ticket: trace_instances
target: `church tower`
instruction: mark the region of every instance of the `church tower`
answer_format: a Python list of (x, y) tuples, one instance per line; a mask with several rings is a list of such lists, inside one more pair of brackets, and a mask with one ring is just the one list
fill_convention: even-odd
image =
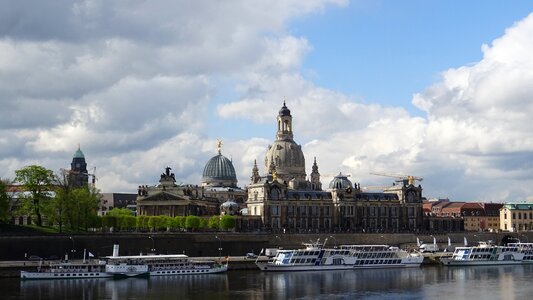
[(251, 182), (253, 183), (257, 183), (260, 179), (259, 171), (258, 169), (256, 160), (254, 160), (254, 165), (252, 171)]
[(312, 171), (310, 175), (311, 183), (312, 190), (322, 190), (320, 179), (320, 174), (318, 170), (318, 166), (316, 161), (316, 157), (315, 156), (314, 161), (312, 168)]
[(73, 187), (80, 187), (87, 186), (89, 181), (89, 177), (87, 169), (87, 164), (84, 155), (79, 145), (77, 151), (74, 153), (73, 158), (71, 163), (70, 178)]

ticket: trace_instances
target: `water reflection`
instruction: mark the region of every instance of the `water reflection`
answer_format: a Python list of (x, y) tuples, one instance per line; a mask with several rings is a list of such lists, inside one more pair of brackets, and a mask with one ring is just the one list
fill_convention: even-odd
[(218, 274), (187, 276), (167, 276), (147, 278), (132, 278), (120, 280), (104, 279), (87, 279), (22, 281), (16, 286), (12, 284), (14, 279), (0, 281), (0, 285), (9, 299), (232, 299), (328, 299), (332, 298), (351, 299), (355, 298), (378, 299), (422, 299), (426, 298), (467, 299), (529, 299), (530, 285), (533, 280), (533, 265), (521, 266), (451, 267), (429, 267), (406, 269), (388, 269), (279, 273), (262, 273), (258, 271), (232, 271), (225, 274)]

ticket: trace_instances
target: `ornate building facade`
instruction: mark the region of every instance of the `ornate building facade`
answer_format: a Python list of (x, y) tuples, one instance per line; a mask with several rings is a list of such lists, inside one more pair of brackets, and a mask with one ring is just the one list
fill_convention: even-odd
[(69, 172), (70, 180), (74, 187), (80, 187), (87, 186), (89, 181), (89, 176), (87, 168), (87, 163), (86, 163), (84, 154), (78, 146), (78, 150), (74, 153), (73, 158), (71, 164), (71, 168)]
[(246, 203), (249, 217), (260, 217), (263, 227), (267, 230), (297, 232), (363, 231), (367, 232), (378, 231), (386, 232), (417, 231), (422, 227), (422, 187), (414, 185), (414, 180), (403, 180), (379, 193), (362, 192), (359, 184), (354, 184), (343, 174), (334, 177), (326, 190), (322, 190), (316, 157), (309, 178), (307, 178), (305, 167), (305, 159), (301, 146), (294, 141), (291, 112), (284, 103), (278, 114), (276, 139), (268, 148), (265, 158), (266, 175), (261, 176), (255, 162), (252, 171), (251, 182), (247, 187), (248, 195)]

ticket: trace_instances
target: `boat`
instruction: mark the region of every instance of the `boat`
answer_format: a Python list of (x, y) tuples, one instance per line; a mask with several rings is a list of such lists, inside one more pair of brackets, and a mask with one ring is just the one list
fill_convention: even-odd
[(387, 268), (410, 267), (419, 267), (422, 263), (424, 259), (424, 256), (415, 252), (409, 252), (398, 247), (386, 245), (344, 245), (340, 248), (350, 250), (351, 255), (357, 259), (353, 268), (359, 269), (368, 268)]
[(20, 277), (22, 280), (41, 279), (69, 279), (92, 278), (103, 278), (112, 277), (112, 275), (106, 272), (106, 265), (105, 261), (99, 261), (75, 263), (68, 262), (50, 263), (46, 264), (40, 263), (36, 271), (20, 271)]
[(524, 263), (533, 263), (533, 243), (515, 242), (517, 243), (508, 243), (507, 246), (513, 247), (517, 247), (519, 252), (524, 254), (524, 257), (522, 261)]
[(491, 241), (486, 242), (480, 241), (478, 245), (457, 247), (451, 257), (447, 258), (441, 258), (440, 260), (443, 265), (448, 266), (461, 266), (484, 265), (510, 265), (521, 264), (525, 262), (524, 260), (525, 254), (517, 245), (510, 244), (503, 246), (494, 245)]
[(203, 260), (199, 258), (191, 258), (184, 254), (152, 255), (122, 256), (118, 256), (118, 245), (114, 245), (113, 256), (107, 257), (106, 272), (116, 277), (158, 276), (171, 275), (186, 275), (209, 274), (226, 272), (228, 267), (227, 264), (221, 264), (212, 260)]
[(261, 271), (302, 271), (325, 270), (343, 270), (373, 268), (412, 267), (419, 267), (423, 260), (423, 256), (417, 253), (410, 253), (397, 247), (393, 247), (386, 245), (343, 245), (338, 248), (326, 248), (317, 241), (316, 243), (304, 243), (305, 248), (293, 250), (278, 250), (276, 255), (270, 260), (266, 262), (255, 261)]
[(333, 249), (324, 248), (324, 246), (318, 239), (317, 242), (308, 243), (304, 243), (305, 248), (299, 249), (290, 249), (278, 250), (275, 256), (270, 260), (266, 262), (260, 261), (257, 258), (255, 263), (261, 271), (302, 271), (325, 270), (342, 270), (353, 269), (356, 259), (355, 257), (350, 256), (349, 250)]

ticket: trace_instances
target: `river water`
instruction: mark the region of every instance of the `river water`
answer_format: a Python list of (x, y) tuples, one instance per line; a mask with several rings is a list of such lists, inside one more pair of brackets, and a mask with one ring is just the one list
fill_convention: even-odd
[(262, 273), (258, 271), (231, 271), (225, 274), (156, 277), (149, 278), (107, 279), (82, 279), (60, 280), (24, 281), (14, 278), (0, 280), (0, 299), (125, 299), (315, 299), (465, 299), (474, 300), (497, 299), (533, 299), (533, 265), (516, 266), (445, 267), (437, 266), (403, 269), (385, 269), (338, 271), (276, 273)]

